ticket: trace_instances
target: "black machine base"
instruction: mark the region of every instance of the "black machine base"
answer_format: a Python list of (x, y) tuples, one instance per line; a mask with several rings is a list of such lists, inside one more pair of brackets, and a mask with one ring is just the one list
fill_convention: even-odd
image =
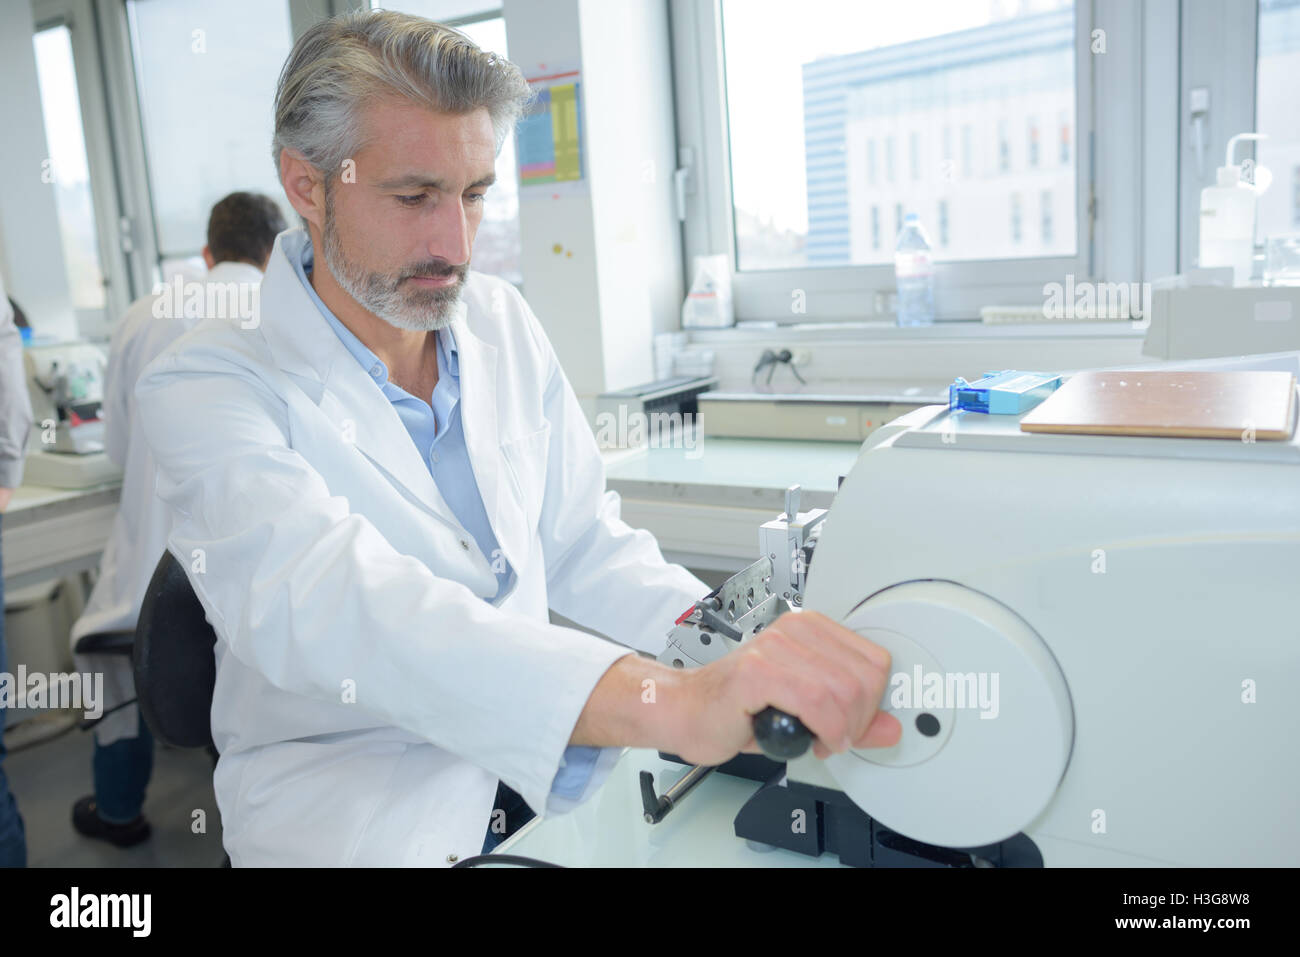
[(859, 867), (956, 868), (981, 867), (1043, 867), (1042, 856), (1033, 841), (1022, 833), (990, 846), (967, 848), (946, 848), (914, 841), (885, 827), (863, 811), (843, 792), (795, 782), (778, 785), (779, 776), (760, 788), (745, 804), (734, 821), (737, 837), (815, 857), (827, 852), (837, 854), (842, 864)]
[[(784, 774), (786, 765), (772, 760), (761, 754), (739, 754), (717, 768), (718, 773), (760, 782), (766, 782)], [(691, 765), (678, 756), (660, 751), (659, 755), (661, 759), (690, 767)]]

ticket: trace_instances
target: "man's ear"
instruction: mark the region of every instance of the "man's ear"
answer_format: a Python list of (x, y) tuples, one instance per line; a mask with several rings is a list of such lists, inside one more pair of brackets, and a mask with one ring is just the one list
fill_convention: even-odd
[(209, 246), (205, 245), (202, 250), (201, 254), (207, 269), (211, 270), (215, 267), (216, 263)]
[(284, 147), (280, 154), (280, 179), (286, 195), (295, 211), (309, 223), (322, 231), (325, 217), (324, 200), (324, 181), (322, 172), (315, 167), (298, 151)]

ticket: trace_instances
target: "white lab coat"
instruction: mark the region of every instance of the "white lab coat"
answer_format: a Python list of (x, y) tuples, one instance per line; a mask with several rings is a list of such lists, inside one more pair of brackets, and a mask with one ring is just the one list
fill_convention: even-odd
[(448, 507), (393, 407), (321, 317), (290, 265), (308, 240), (302, 229), (280, 235), (262, 289), (260, 326), (252, 331), (206, 321), (147, 368), (137, 387), (141, 418), (159, 467), (159, 492), (176, 515), (169, 546), (185, 566), (219, 638), (212, 723), (221, 758), (214, 777), (227, 851), (235, 865), (443, 865), (480, 852), (499, 777), (545, 814), (549, 790), (576, 721), (598, 679), (628, 648), (548, 622), (547, 608), (638, 649), (660, 652), (673, 619), (708, 590), (704, 582), (663, 558), (651, 534), (624, 524), (590, 428), (537, 318), (509, 283), (472, 272), (454, 328), (458, 348), (463, 423), (470, 459), (498, 545), (517, 573), (516, 585), (495, 605), (488, 600), (498, 586), (488, 561)]
[[(154, 315), (155, 294), (136, 300), (113, 331), (104, 381), (104, 440), (106, 456), (124, 472), (120, 504), (100, 562), (99, 576), (83, 611), (71, 629), (72, 647), (88, 633), (134, 629), (148, 582), (167, 544), (170, 521), (169, 509), (155, 494), (155, 463), (136, 421), (135, 385), (144, 367), (202, 318), (196, 314), (159, 318)], [(104, 674), (104, 707), (106, 711), (135, 697), (130, 657), (118, 655), (74, 655), (78, 671)], [(137, 735), (138, 709), (132, 704), (108, 715), (94, 728), (98, 742), (104, 746)], [(205, 282), (260, 284), (262, 271), (243, 262), (219, 262), (204, 278)]]

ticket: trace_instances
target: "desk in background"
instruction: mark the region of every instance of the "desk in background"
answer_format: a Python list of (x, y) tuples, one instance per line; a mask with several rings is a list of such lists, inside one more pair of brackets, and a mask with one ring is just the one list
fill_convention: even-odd
[[(659, 448), (613, 453), (607, 457), (608, 485), (623, 497), (623, 518), (634, 527), (643, 527), (655, 534), (668, 559), (695, 568), (717, 571), (734, 571), (757, 558), (757, 528), (783, 510), (785, 489), (796, 483), (803, 487), (803, 508), (829, 507), (841, 475), (847, 475), (860, 450), (856, 443), (706, 438), (694, 449)], [(120, 484), (112, 483), (88, 489), (70, 490), (23, 486), (16, 490), (3, 520), (3, 550), (6, 588), (15, 589), (95, 568), (110, 531), (120, 495)]]
[(6, 592), (51, 580), (75, 575), (96, 568), (112, 527), (120, 495), (120, 483), (115, 482), (86, 489), (70, 490), (24, 485), (16, 489), (2, 520), (3, 534), (4, 579)]
[(655, 535), (667, 559), (694, 569), (734, 572), (757, 559), (758, 528), (784, 511), (784, 491), (795, 483), (802, 487), (801, 510), (830, 506), (841, 476), (847, 475), (858, 456), (860, 444), (849, 442), (706, 438), (693, 450), (666, 447), (607, 453), (607, 485), (622, 496), (622, 517), (630, 526), (645, 528)]

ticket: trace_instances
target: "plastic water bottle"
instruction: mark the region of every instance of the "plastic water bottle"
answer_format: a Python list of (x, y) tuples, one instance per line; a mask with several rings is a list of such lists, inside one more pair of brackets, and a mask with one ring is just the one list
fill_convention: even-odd
[(895, 255), (897, 303), (897, 321), (899, 326), (919, 326), (932, 324), (935, 316), (933, 284), (933, 262), (929, 240), (915, 213), (908, 213), (898, 236)]

